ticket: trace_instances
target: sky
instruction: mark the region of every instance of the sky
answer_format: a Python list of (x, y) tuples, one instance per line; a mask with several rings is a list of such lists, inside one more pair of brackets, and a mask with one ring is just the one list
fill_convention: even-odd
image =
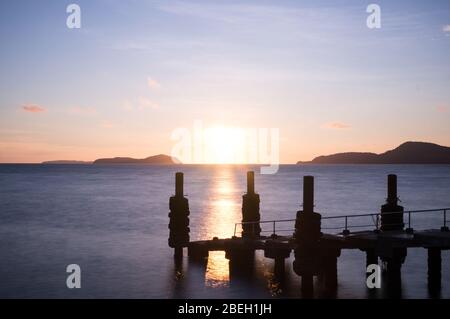
[[(190, 1), (100, 0), (42, 1), (6, 0), (0, 3), (0, 163), (31, 163), (49, 160), (92, 160), (103, 157), (126, 156), (141, 158), (162, 153), (170, 155), (177, 141), (172, 137), (179, 127), (193, 133), (195, 123), (201, 122), (204, 128), (279, 129), (279, 158), (282, 164), (310, 160), (316, 156), (346, 151), (367, 151), (380, 153), (407, 141), (425, 141), (450, 146), (450, 1), (445, 1)], [(81, 29), (68, 29), (66, 8), (72, 2), (81, 7)], [(367, 28), (367, 5), (377, 3), (381, 9), (381, 29)], [(230, 148), (241, 138), (227, 139), (228, 131), (207, 137)]]

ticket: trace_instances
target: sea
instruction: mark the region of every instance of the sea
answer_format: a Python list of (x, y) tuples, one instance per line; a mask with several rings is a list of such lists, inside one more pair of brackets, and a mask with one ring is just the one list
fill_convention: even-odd
[[(182, 299), (213, 298), (301, 298), (301, 279), (292, 270), (293, 254), (285, 262), (285, 276), (282, 280), (274, 275), (274, 262), (258, 251), (251, 277), (230, 277), (229, 264), (223, 252), (211, 252), (206, 263), (194, 263), (188, 259), (186, 252), (181, 264), (174, 262), (173, 250), (168, 247), (168, 227), (169, 199), (174, 193), (175, 172), (184, 172), (184, 189), (190, 205), (190, 239), (195, 240), (240, 236), (242, 196), (246, 191), (246, 171), (255, 170), (256, 191), (261, 197), (261, 220), (294, 219), (302, 204), (302, 178), (306, 175), (315, 176), (315, 211), (323, 215), (323, 232), (337, 233), (343, 229), (343, 219), (325, 219), (334, 216), (377, 213), (386, 199), (387, 174), (397, 174), (400, 203), (407, 210), (437, 209), (450, 207), (450, 165), (281, 165), (278, 172), (272, 175), (261, 175), (259, 166), (227, 165), (182, 165), (178, 166), (140, 165), (0, 165), (0, 298), (178, 298)], [(423, 248), (409, 249), (402, 271), (400, 298), (450, 298), (450, 251), (442, 251), (442, 290), (431, 294), (427, 287), (427, 250)], [(366, 284), (366, 262), (364, 252), (357, 250), (343, 250), (338, 260), (339, 287), (333, 298), (345, 299), (388, 298), (387, 289), (369, 290)], [(443, 211), (412, 214), (411, 227), (417, 230), (443, 227)], [(80, 265), (80, 289), (68, 289), (67, 265)], [(374, 229), (376, 223), (371, 219), (356, 219), (348, 220), (350, 231)], [(291, 221), (276, 225), (278, 233), (292, 234), (294, 225)], [(273, 224), (262, 224), (263, 232), (271, 235)], [(325, 297), (317, 293), (314, 298)]]

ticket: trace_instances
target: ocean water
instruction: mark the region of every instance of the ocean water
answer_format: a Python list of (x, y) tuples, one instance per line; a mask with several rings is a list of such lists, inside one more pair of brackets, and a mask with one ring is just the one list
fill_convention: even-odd
[[(300, 279), (292, 270), (293, 256), (286, 260), (286, 279), (280, 283), (273, 274), (273, 261), (257, 254), (254, 272), (250, 278), (230, 279), (227, 259), (222, 252), (211, 253), (206, 265), (193, 264), (185, 257), (181, 266), (174, 265), (173, 252), (167, 245), (168, 231), (168, 201), (174, 190), (174, 173), (182, 170), (185, 174), (185, 191), (190, 203), (191, 240), (233, 236), (235, 224), (241, 221), (241, 197), (246, 189), (246, 171), (258, 167), (236, 166), (164, 166), (0, 165), (0, 298), (300, 298)], [(261, 197), (261, 215), (263, 220), (278, 219), (293, 219), (302, 202), (302, 175), (315, 175), (315, 208), (323, 217), (378, 212), (386, 197), (386, 174), (393, 173), (398, 175), (398, 192), (403, 206), (408, 210), (450, 207), (450, 166), (392, 165), (336, 165), (306, 166), (282, 165), (276, 175), (256, 175), (256, 189)], [(338, 263), (339, 283), (336, 298), (383, 298), (388, 296), (383, 289), (370, 294), (365, 287), (365, 256), (363, 252), (344, 249)], [(427, 254), (425, 249), (408, 249), (408, 255), (402, 269), (401, 298), (430, 298), (427, 288)], [(442, 214), (432, 213), (414, 216), (412, 221), (414, 229), (442, 227)], [(450, 251), (442, 251), (442, 290), (438, 297), (450, 299)], [(81, 266), (81, 289), (67, 289), (66, 284), (66, 267), (69, 263)], [(324, 221), (324, 226), (341, 227), (341, 221)], [(354, 220), (355, 226), (371, 222)], [(293, 225), (288, 224), (283, 227), (289, 232)]]

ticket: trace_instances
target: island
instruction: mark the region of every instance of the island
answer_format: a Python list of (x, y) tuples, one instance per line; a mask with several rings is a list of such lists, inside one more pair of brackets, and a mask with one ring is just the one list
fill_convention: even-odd
[(350, 152), (321, 156), (315, 158), (311, 161), (305, 162), (300, 161), (296, 164), (450, 164), (450, 147), (447, 147), (431, 143), (421, 142), (406, 142), (394, 149), (380, 154), (359, 152)]
[(92, 162), (86, 161), (68, 160), (56, 160), (52, 161), (45, 161), (40, 164), (47, 165), (86, 165), (92, 164)]
[(104, 158), (98, 159), (92, 162), (85, 161), (67, 160), (61, 160), (47, 161), (40, 163), (43, 165), (61, 165), (65, 164), (80, 165), (97, 164), (95, 165), (104, 164), (151, 164), (164, 165), (183, 164), (179, 160), (170, 156), (162, 154), (152, 156), (142, 159), (137, 159), (129, 157), (124, 157)]
[(92, 164), (155, 164), (166, 165), (181, 164), (180, 160), (175, 159), (170, 156), (162, 154), (152, 156), (142, 159), (138, 159), (127, 157), (104, 158), (95, 160)]

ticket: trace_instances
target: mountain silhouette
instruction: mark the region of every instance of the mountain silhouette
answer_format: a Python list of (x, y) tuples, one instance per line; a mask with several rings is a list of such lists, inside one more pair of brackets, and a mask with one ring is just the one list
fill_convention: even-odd
[(80, 165), (85, 165), (92, 164), (92, 162), (85, 161), (69, 160), (55, 160), (51, 161), (45, 161), (40, 164), (47, 165), (52, 165), (56, 164), (61, 165), (65, 164), (70, 165), (75, 165), (73, 164)]
[(170, 156), (162, 154), (158, 155), (152, 156), (142, 159), (137, 159), (126, 157), (104, 158), (95, 160), (92, 164), (180, 164), (181, 162), (176, 159), (174, 159)]
[(357, 152), (348, 152), (316, 157), (312, 161), (306, 162), (299, 162), (296, 164), (450, 164), (450, 147), (447, 147), (431, 143), (419, 142), (406, 142), (394, 149), (381, 154)]

